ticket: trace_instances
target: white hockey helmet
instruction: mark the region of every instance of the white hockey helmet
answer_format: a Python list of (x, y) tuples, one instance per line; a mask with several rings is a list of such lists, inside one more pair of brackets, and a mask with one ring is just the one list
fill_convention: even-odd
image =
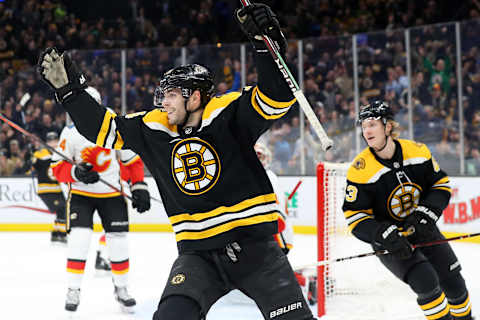
[(257, 156), (264, 167), (264, 168), (268, 168), (270, 165), (272, 161), (272, 155), (271, 151), (262, 143), (258, 142), (254, 145), (254, 149), (257, 155)]

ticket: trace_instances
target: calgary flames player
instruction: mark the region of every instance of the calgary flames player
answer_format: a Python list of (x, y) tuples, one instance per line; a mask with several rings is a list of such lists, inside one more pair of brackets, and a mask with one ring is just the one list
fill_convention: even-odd
[[(68, 288), (65, 307), (67, 311), (76, 311), (80, 301), (80, 290), (93, 229), (93, 215), (96, 209), (106, 234), (106, 244), (111, 266), (115, 297), (124, 311), (132, 312), (136, 302), (127, 291), (127, 279), (129, 268), (129, 260), (127, 234), (129, 227), (127, 204), (121, 192), (120, 175), (121, 166), (123, 166), (124, 176), (128, 176), (133, 200), (132, 205), (140, 213), (150, 209), (150, 198), (147, 185), (143, 180), (143, 164), (139, 156), (129, 150), (116, 151), (102, 148), (90, 142), (80, 134), (74, 126), (70, 125), (63, 128), (57, 150), (78, 164), (73, 165), (56, 155), (53, 156), (51, 166), (58, 181), (68, 183), (70, 187), (67, 208), (68, 251), (67, 256)], [(90, 86), (87, 90), (93, 98), (100, 97), (99, 92)], [(114, 186), (117, 190), (100, 181), (100, 178)]]

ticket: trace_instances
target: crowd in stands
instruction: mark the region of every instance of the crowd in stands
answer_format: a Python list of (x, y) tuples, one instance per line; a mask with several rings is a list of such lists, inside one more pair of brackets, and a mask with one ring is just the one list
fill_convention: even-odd
[[(459, 173), (460, 139), (457, 93), (455, 26), (451, 24), (428, 26), (423, 25), (454, 20), (469, 20), (462, 23), (462, 76), (466, 167), (466, 174), (480, 174), (480, 110), (478, 106), (480, 77), (479, 25), (480, 0), (463, 1), (461, 5), (435, 1), (327, 0), (303, 0), (299, 1), (261, 1), (270, 4), (278, 14), (290, 42), (286, 59), (293, 73), (298, 73), (298, 39), (303, 39), (304, 92), (327, 131), (335, 139), (337, 148), (327, 153), (321, 152), (315, 136), (306, 122), (305, 142), (299, 139), (301, 128), (298, 105), (264, 137), (274, 156), (273, 168), (280, 174), (299, 174), (301, 148), (306, 152), (306, 174), (314, 174), (316, 161), (349, 161), (356, 152), (355, 110), (353, 73), (352, 34), (357, 34), (359, 94), (362, 105), (374, 99), (384, 99), (396, 110), (404, 138), (408, 136), (407, 88), (410, 81), (406, 74), (405, 27), (411, 27), (411, 47), (414, 139), (427, 143), (442, 166), (451, 174)], [(181, 63), (181, 47), (187, 47), (186, 61), (207, 64), (216, 74), (217, 95), (241, 88), (239, 42), (245, 41), (231, 17), (239, 1), (120, 1), (114, 13), (106, 7), (108, 2), (86, 0), (79, 3), (56, 0), (0, 2), (0, 112), (29, 131), (44, 139), (48, 131), (60, 132), (65, 125), (65, 114), (48, 89), (39, 79), (33, 67), (41, 50), (49, 46), (72, 50), (72, 57), (86, 73), (90, 84), (100, 91), (103, 103), (121, 114), (121, 56), (119, 48), (127, 48), (126, 91), (127, 113), (151, 108), (153, 92), (159, 77), (163, 72)], [(0, 176), (21, 175), (28, 171), (28, 157), (36, 145), (5, 124), (0, 123)], [(252, 51), (248, 49), (246, 84), (254, 84), (256, 80)], [(99, 19), (97, 12), (106, 12)]]

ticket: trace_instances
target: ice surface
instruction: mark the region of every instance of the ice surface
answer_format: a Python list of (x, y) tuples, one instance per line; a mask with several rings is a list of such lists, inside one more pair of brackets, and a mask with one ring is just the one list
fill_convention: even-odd
[[(49, 319), (110, 320), (117, 319), (151, 319), (167, 279), (171, 265), (177, 254), (174, 236), (170, 233), (129, 233), (130, 261), (130, 292), (137, 301), (136, 313), (131, 315), (123, 314), (113, 296), (113, 287), (110, 277), (96, 277), (94, 268), (95, 252), (100, 234), (95, 233), (90, 248), (90, 253), (85, 272), (79, 308), (75, 315), (71, 316), (64, 311), (64, 303), (66, 292), (66, 247), (52, 246), (49, 241), (49, 233), (21, 233), (5, 232), (0, 234), (2, 253), (0, 260), (0, 319)], [(474, 313), (480, 309), (480, 273), (478, 266), (480, 259), (480, 248), (479, 244), (463, 243), (453, 243), (454, 248), (463, 266), (463, 273), (469, 287)], [(262, 320), (260, 312), (255, 307), (243, 304), (234, 306), (225, 298), (214, 304), (206, 320), (230, 319), (235, 320)], [(294, 248), (289, 255), (292, 265), (297, 266), (314, 263), (316, 258), (316, 238), (312, 235), (296, 235)]]

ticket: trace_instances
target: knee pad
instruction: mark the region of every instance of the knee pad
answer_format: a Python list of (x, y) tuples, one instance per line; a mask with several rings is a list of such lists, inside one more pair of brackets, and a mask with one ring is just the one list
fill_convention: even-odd
[(200, 320), (204, 319), (201, 313), (200, 307), (198, 303), (190, 297), (178, 295), (174, 295), (167, 298), (159, 303), (157, 310), (153, 315), (153, 320), (175, 320), (179, 319), (192, 320)]
[(431, 265), (427, 262), (422, 262), (412, 267), (408, 272), (406, 277), (406, 281), (411, 288), (418, 296), (421, 299), (432, 296), (436, 294), (441, 291), (440, 286), (438, 275)]
[(458, 272), (450, 277), (441, 280), (440, 285), (449, 300), (456, 301), (454, 300), (465, 298), (467, 291), (465, 281), (460, 272)]

